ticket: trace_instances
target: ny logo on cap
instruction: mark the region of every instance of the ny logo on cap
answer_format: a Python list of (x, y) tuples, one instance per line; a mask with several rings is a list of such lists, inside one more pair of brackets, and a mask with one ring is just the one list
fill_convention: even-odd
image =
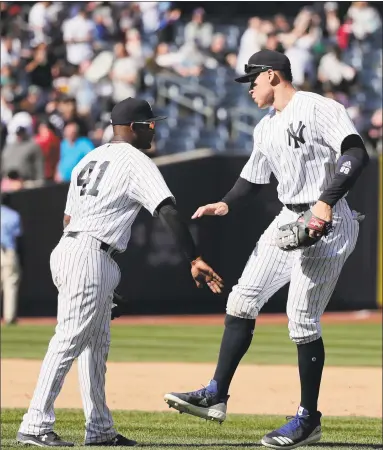
[(304, 144), (305, 140), (303, 136), (303, 132), (306, 126), (300, 121), (296, 130), (296, 132), (293, 128), (292, 122), (287, 130), (288, 138), (288, 146), (292, 145), (292, 139), (294, 142), (294, 147), (295, 149), (300, 147), (299, 143)]

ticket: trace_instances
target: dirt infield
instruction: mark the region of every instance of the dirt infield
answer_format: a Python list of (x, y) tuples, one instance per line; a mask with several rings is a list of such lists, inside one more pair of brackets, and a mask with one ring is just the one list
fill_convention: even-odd
[[(168, 411), (167, 406), (163, 400), (163, 395), (170, 391), (185, 391), (197, 388), (200, 382), (207, 382), (214, 371), (215, 366), (211, 364), (171, 363), (115, 363), (109, 362), (107, 374), (107, 398), (110, 409), (157, 411)], [(231, 388), (229, 406), (229, 412), (234, 413), (263, 414), (292, 414), (296, 409), (300, 394), (297, 368), (290, 366), (272, 366), (240, 365)], [(382, 417), (382, 398), (381, 369), (377, 368), (325, 367), (319, 407), (325, 415)], [(1, 399), (2, 407), (16, 407), (27, 408), (31, 399), (42, 361), (24, 360), (2, 360)], [(55, 407), (82, 408), (78, 384), (76, 363), (69, 373)]]
[[(168, 411), (167, 406), (163, 400), (163, 395), (170, 391), (185, 391), (198, 388), (199, 383), (208, 381), (215, 369), (214, 364), (190, 363), (123, 363), (109, 362), (107, 376), (107, 397), (109, 406), (113, 409), (156, 411)], [(232, 385), (229, 411), (233, 413), (264, 414), (293, 414), (300, 395), (298, 369), (292, 366), (240, 365)], [(325, 367), (319, 407), (325, 415), (382, 417), (382, 368)], [(2, 407), (16, 407), (27, 408), (33, 392), (41, 365), (41, 361), (11, 359), (1, 361), (1, 399)], [(193, 325), (223, 325), (224, 315), (212, 315), (210, 316), (124, 316), (113, 322), (113, 326), (128, 325), (162, 325), (166, 324)], [(56, 407), (81, 408), (76, 362), (67, 377), (62, 391), (56, 403)], [(357, 322), (372, 323), (382, 323), (382, 311), (360, 311), (348, 313), (328, 313), (323, 316), (323, 323)], [(258, 325), (288, 323), (285, 314), (262, 314), (257, 321)], [(19, 324), (56, 324), (56, 318), (21, 318)]]
[[(224, 321), (224, 315), (174, 315), (170, 316), (124, 316), (119, 318), (113, 322), (113, 326), (118, 325), (186, 325), (222, 325)], [(320, 321), (323, 323), (357, 322), (372, 323), (382, 323), (382, 310), (375, 311), (363, 310), (362, 311), (344, 312), (333, 312), (325, 313)], [(285, 314), (260, 314), (257, 320), (257, 325), (278, 324), (287, 324), (287, 318)], [(49, 324), (51, 325), (56, 323), (56, 318), (51, 317), (45, 318), (19, 318), (19, 324)]]

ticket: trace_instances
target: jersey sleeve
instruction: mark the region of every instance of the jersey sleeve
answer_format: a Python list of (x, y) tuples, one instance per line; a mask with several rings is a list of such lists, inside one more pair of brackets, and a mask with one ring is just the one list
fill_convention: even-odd
[(240, 177), (252, 183), (257, 184), (268, 184), (270, 181), (271, 170), (268, 162), (266, 156), (262, 153), (258, 143), (254, 140), (254, 145), (252, 153), (249, 159), (243, 168)]
[(316, 104), (315, 111), (316, 122), (317, 122), (319, 133), (324, 142), (337, 153), (341, 154), (341, 144), (346, 137), (353, 134), (359, 135), (359, 134), (355, 127), (344, 106), (334, 101)]
[(153, 161), (144, 155), (141, 155), (132, 157), (131, 161), (129, 187), (129, 196), (150, 212), (153, 216), (157, 216), (156, 209), (163, 200), (164, 200), (170, 197), (175, 204), (175, 199), (158, 168)]

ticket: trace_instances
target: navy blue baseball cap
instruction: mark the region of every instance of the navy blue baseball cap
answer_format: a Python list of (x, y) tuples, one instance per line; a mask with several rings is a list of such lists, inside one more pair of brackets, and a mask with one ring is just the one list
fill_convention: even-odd
[(166, 116), (155, 116), (150, 105), (147, 101), (141, 99), (137, 99), (130, 97), (115, 105), (111, 113), (111, 121), (112, 125), (126, 125), (135, 122), (150, 122), (162, 120), (166, 119)]
[(249, 59), (248, 64), (245, 64), (245, 75), (235, 79), (236, 82), (243, 83), (247, 83), (251, 82), (255, 75), (268, 70), (278, 70), (283, 71), (288, 73), (291, 72), (291, 67), (290, 62), (287, 56), (282, 53), (276, 51), (268, 50), (262, 50), (252, 55)]

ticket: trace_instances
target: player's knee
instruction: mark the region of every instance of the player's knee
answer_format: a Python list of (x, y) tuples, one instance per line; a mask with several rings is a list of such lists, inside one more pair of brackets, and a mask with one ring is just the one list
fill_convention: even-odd
[(234, 286), (234, 287), (228, 298), (226, 309), (227, 314), (235, 317), (249, 319), (255, 319), (258, 315), (260, 309), (257, 303), (257, 296), (252, 292), (247, 292), (246, 289), (240, 288), (238, 286)]
[(321, 329), (319, 322), (309, 323), (302, 323), (289, 320), (289, 336), (292, 341), (298, 345), (305, 344), (316, 340), (320, 338), (322, 334)]

